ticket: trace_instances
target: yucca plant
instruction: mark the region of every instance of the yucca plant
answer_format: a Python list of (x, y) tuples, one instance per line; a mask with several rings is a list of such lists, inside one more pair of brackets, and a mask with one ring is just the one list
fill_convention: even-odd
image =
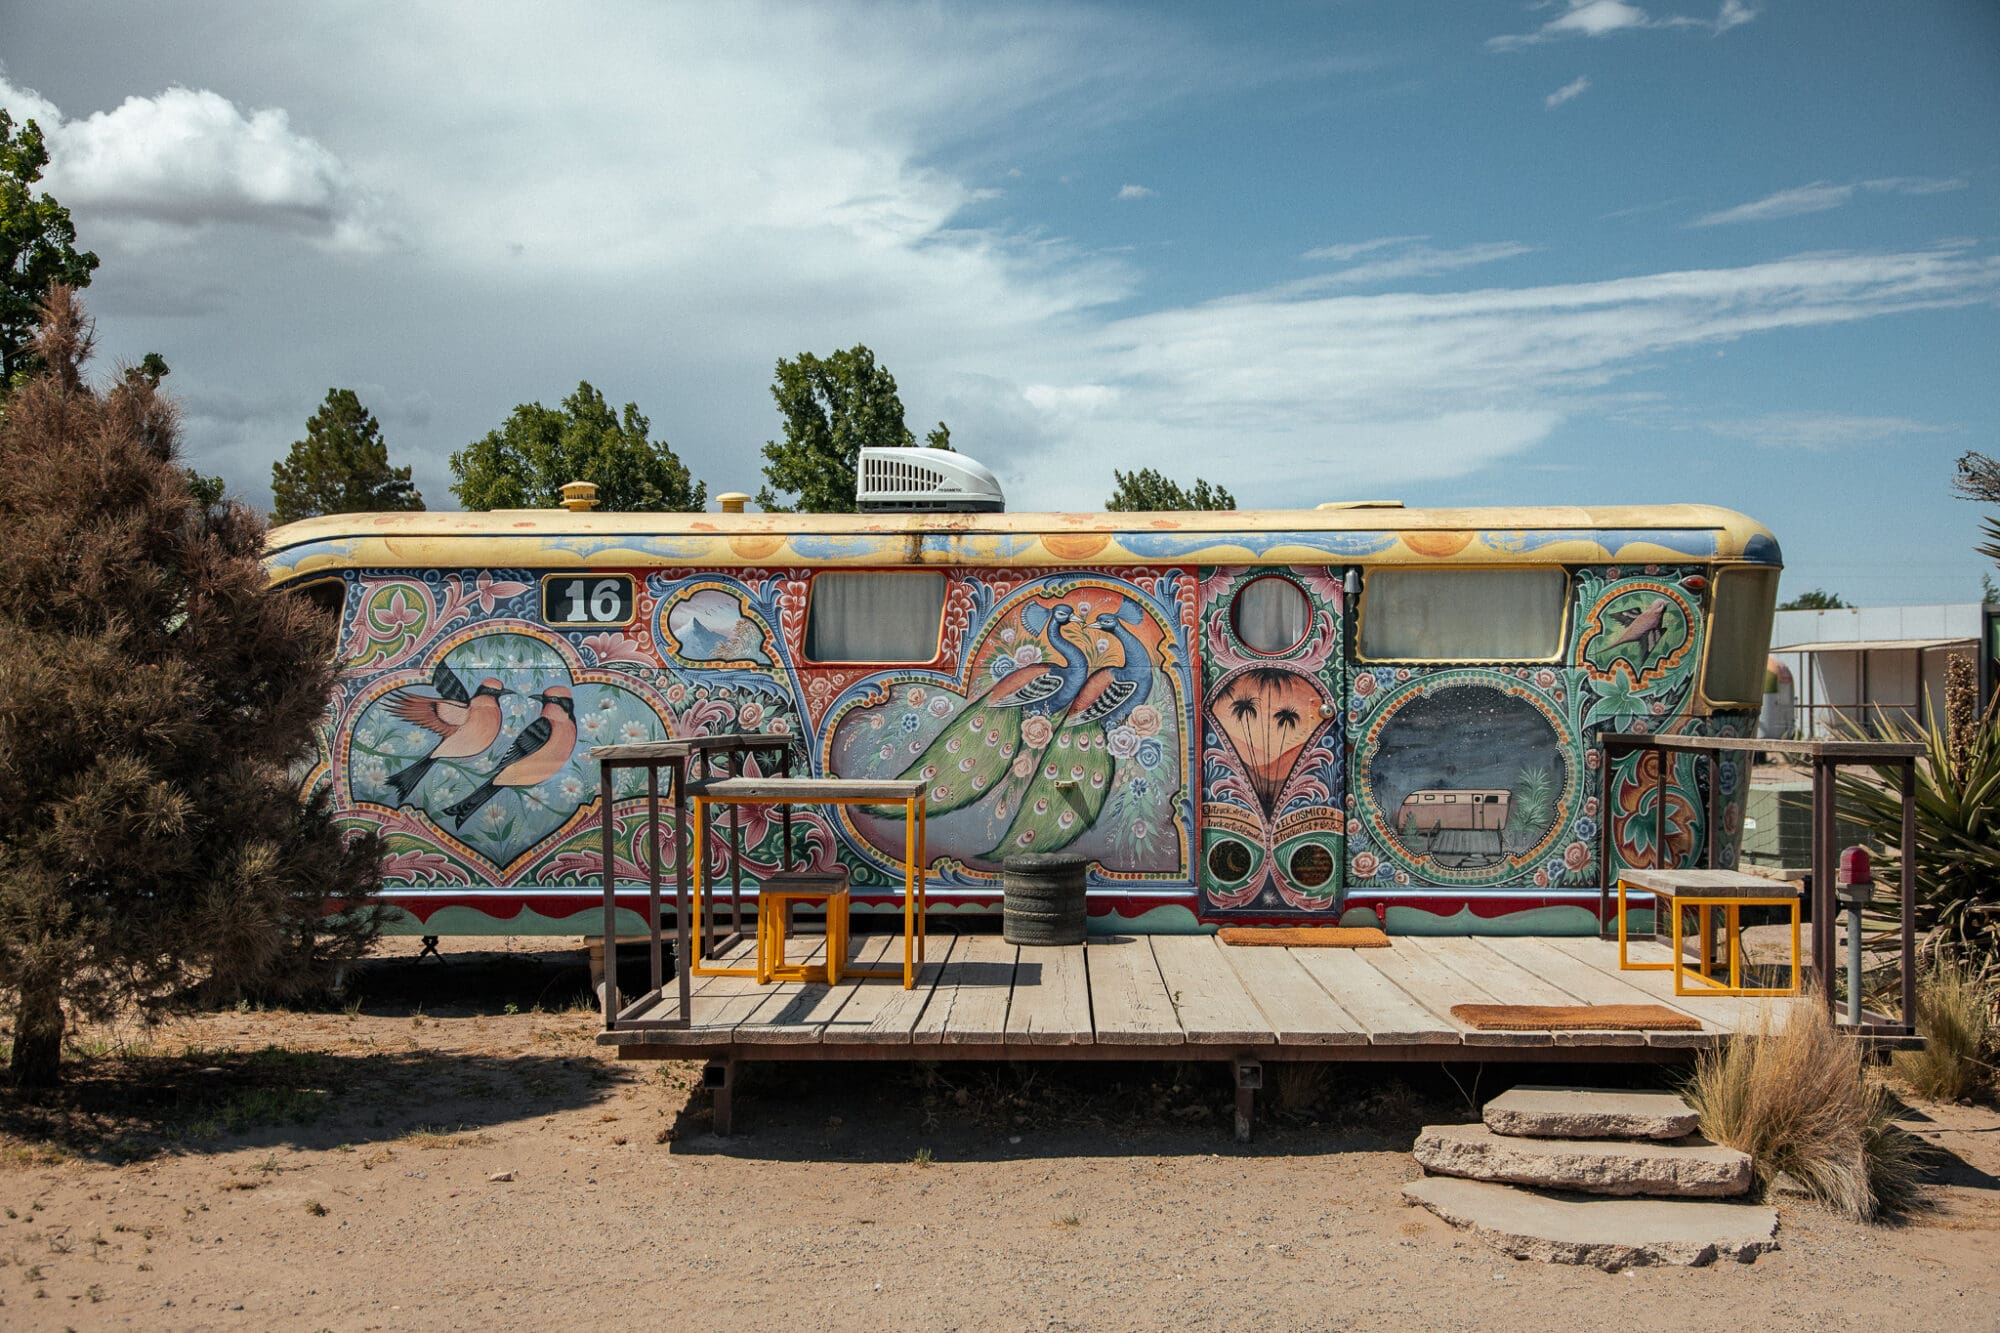
[[(1920, 742), (1925, 752), (1917, 760), (1915, 790), (1916, 928), (1928, 954), (1958, 953), (1978, 973), (2000, 963), (2000, 699), (1981, 713), (1968, 699), (1970, 661), (1955, 656), (1948, 671), (1946, 722), (1915, 729), (1885, 720), (1877, 729), (1880, 739)], [(1899, 767), (1887, 765), (1840, 774), (1839, 793), (1889, 853), (1891, 880), (1899, 872), (1902, 814)]]

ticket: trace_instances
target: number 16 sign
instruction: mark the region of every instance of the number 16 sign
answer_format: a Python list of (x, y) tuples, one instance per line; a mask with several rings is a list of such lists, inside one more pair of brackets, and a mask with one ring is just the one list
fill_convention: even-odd
[(635, 598), (633, 578), (626, 575), (594, 575), (586, 576), (554, 575), (545, 578), (542, 585), (543, 619), (551, 625), (621, 625), (629, 622), (634, 616)]

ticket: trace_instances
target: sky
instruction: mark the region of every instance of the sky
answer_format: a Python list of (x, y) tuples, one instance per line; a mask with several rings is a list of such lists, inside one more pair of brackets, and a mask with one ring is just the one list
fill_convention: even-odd
[(1784, 594), (1820, 587), (1861, 605), (1964, 601), (1979, 597), (1978, 508), (1949, 494), (1954, 460), (1968, 449), (2000, 454), (2000, 8), (1986, 0), (1585, 0), (1259, 4), (163, 5), (14, 5), (0, 31), (0, 104), (49, 133), (46, 181), (103, 262), (87, 294), (105, 369), (158, 350), (172, 365), (189, 462), (266, 505), (271, 471), (330, 387), (354, 388), (433, 507), (451, 507), (449, 457), (529, 400), (553, 404), (587, 379), (616, 404), (633, 401), (714, 492), (759, 489), (760, 445), (781, 429), (769, 388), (777, 358), (866, 343), (895, 375), (915, 434), (944, 419), (956, 446), (995, 469), (1015, 510), (1101, 507), (1118, 468), (1223, 483), (1246, 508), (1390, 497), (1416, 506), (1709, 502), (1744, 510), (1777, 533), (1787, 557)]

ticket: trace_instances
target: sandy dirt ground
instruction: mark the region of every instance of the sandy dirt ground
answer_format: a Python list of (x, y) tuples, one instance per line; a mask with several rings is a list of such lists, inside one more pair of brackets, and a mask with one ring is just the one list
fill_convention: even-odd
[[(1781, 1250), (1750, 1265), (1601, 1272), (1514, 1261), (1399, 1200), (1419, 1124), (1473, 1119), (1472, 1099), (1562, 1071), (1360, 1067), (1272, 1077), (1254, 1144), (1231, 1141), (1227, 1075), (1207, 1066), (753, 1066), (738, 1093), (736, 1137), (714, 1137), (695, 1065), (614, 1063), (593, 1044), (581, 955), (537, 941), (453, 940), (440, 963), (395, 940), (355, 977), (348, 1008), (237, 1011), (80, 1032), (71, 1086), (48, 1102), (0, 1101), (0, 1328), (296, 1329), (511, 1328), (1073, 1329), (1568, 1328), (1705, 1326), (1970, 1330), (2000, 1327), (2000, 1116), (1989, 1108), (1913, 1104), (1906, 1124), (1937, 1149), (1924, 1211), (1898, 1225), (1864, 1229), (1802, 1205), (1782, 1205)], [(1603, 1070), (1603, 1082), (1660, 1077)]]

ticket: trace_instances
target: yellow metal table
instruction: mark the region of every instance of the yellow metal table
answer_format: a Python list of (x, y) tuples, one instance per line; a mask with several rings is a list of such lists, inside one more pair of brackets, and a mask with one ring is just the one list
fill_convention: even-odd
[[(857, 806), (901, 806), (904, 814), (904, 967), (847, 968), (843, 962), (839, 971), (843, 977), (901, 979), (905, 989), (912, 989), (925, 955), (927, 900), (926, 877), (926, 784), (920, 781), (794, 778), (726, 778), (688, 784), (693, 846), (698, 850), (690, 860), (696, 889), (692, 896), (697, 937), (702, 900), (701, 879), (707, 869), (705, 833), (708, 805), (789, 805), (797, 803)], [(721, 966), (698, 958), (690, 960), (692, 974), (761, 977), (759, 967)], [(763, 957), (763, 909), (759, 906), (759, 957)]]
[[(1618, 877), (1618, 920), (1619, 966), (1626, 970), (1672, 970), (1676, 996), (1708, 994), (1743, 996), (1796, 995), (1800, 989), (1801, 904), (1798, 884), (1732, 871), (1704, 869), (1654, 870), (1626, 869)], [(1787, 906), (1790, 926), (1789, 986), (1755, 987), (1743, 985), (1740, 909), (1746, 906)], [(1660, 909), (1669, 912), (1671, 960), (1664, 962), (1637, 962), (1628, 958), (1627, 889), (1652, 895), (1655, 903), (1655, 936)], [(1685, 953), (1685, 912), (1696, 911), (1699, 946), (1692, 968)], [(1727, 969), (1726, 981), (1713, 974), (1718, 964), (1709, 947), (1719, 918)]]

